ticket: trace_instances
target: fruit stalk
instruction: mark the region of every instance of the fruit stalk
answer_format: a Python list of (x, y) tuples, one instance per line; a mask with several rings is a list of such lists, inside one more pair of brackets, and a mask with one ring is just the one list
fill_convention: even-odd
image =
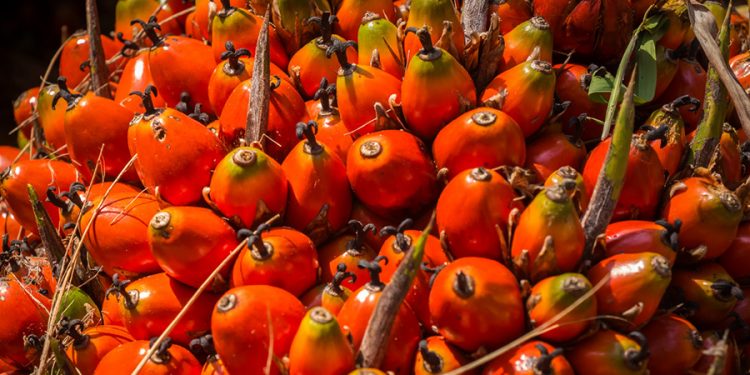
[[(586, 241), (583, 259), (589, 259), (597, 237), (604, 232), (612, 217), (623, 186), (629, 155), (630, 146), (633, 133), (633, 126), (635, 113), (634, 106), (634, 93), (637, 70), (637, 64), (633, 70), (617, 119), (612, 137), (612, 141), (607, 153), (604, 164), (600, 172), (587, 210), (582, 220)], [(630, 59), (627, 53), (622, 60)], [(614, 99), (610, 99), (610, 103), (617, 101)], [(613, 93), (612, 98), (618, 97)]]
[(89, 62), (91, 82), (92, 89), (97, 96), (112, 99), (109, 87), (109, 75), (101, 39), (99, 16), (96, 0), (86, 0), (86, 10), (87, 30), (89, 42)]
[(269, 21), (271, 16), (270, 7), (266, 12), (263, 24), (258, 37), (253, 68), (252, 81), (250, 90), (251, 94), (248, 109), (245, 138), (247, 144), (258, 143), (262, 146), (264, 143), (264, 136), (267, 130), (269, 116), (270, 90), (270, 58), (269, 35)]
[(462, 21), (464, 29), (464, 33), (466, 38), (475, 33), (479, 34), (487, 31), (488, 21), (487, 15), (490, 2), (482, 0), (468, 0), (464, 2), (461, 14), (462, 14)]
[(362, 359), (362, 367), (379, 368), (385, 356), (390, 332), (399, 310), (422, 263), (426, 243), (435, 221), (435, 213), (433, 213), (429, 223), (415, 243), (409, 250), (393, 276), (390, 282), (385, 288), (369, 321), (363, 339), (359, 354)]
[[(704, 105), (704, 114), (697, 128), (696, 134), (690, 145), (687, 163), (695, 167), (707, 167), (718, 145), (722, 133), (722, 129), (729, 105), (729, 99), (727, 89), (721, 80), (715, 64), (711, 61), (707, 74)], [(732, 12), (727, 12), (718, 37), (721, 61), (727, 61), (729, 57), (729, 17)]]
[(750, 135), (750, 98), (746, 94), (729, 67), (726, 59), (724, 59), (719, 47), (710, 31), (715, 20), (710, 11), (704, 7), (697, 7), (688, 0), (684, 0), (686, 5), (691, 26), (695, 35), (707, 57), (711, 66), (715, 69), (719, 77), (726, 88), (734, 104), (743, 129), (746, 134)]

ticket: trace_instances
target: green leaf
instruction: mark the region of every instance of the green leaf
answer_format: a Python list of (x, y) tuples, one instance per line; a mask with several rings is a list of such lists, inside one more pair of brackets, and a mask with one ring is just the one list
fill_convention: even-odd
[(655, 41), (659, 40), (669, 28), (669, 19), (663, 14), (656, 14), (658, 15), (651, 16), (646, 19), (643, 24), (643, 29), (652, 36)]
[(590, 82), (588, 94), (589, 99), (596, 103), (607, 104), (609, 100), (609, 97), (612, 91), (615, 78), (610, 73), (605, 71), (604, 75), (592, 74), (591, 82)]
[(655, 40), (650, 33), (646, 32), (639, 37), (638, 48), (636, 52), (636, 60), (639, 68), (635, 89), (635, 95), (634, 100), (637, 105), (645, 104), (653, 100), (655, 93), (657, 77), (656, 46)]

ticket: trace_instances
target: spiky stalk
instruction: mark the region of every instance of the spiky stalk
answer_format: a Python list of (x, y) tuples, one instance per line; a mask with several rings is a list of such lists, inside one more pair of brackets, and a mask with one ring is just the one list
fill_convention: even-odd
[(109, 87), (109, 74), (100, 35), (101, 35), (98, 10), (96, 0), (86, 0), (86, 8), (87, 30), (89, 41), (89, 63), (92, 89), (96, 96), (112, 99)]
[(250, 89), (250, 96), (247, 115), (245, 139), (248, 144), (257, 142), (262, 146), (264, 142), (264, 135), (267, 131), (268, 123), (270, 95), (270, 59), (269, 34), (269, 21), (271, 16), (269, 8), (266, 12), (263, 24), (258, 37), (253, 68), (253, 77)]

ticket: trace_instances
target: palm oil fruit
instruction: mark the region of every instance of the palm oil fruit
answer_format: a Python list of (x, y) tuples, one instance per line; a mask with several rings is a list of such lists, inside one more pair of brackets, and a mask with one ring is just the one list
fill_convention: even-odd
[(455, 58), (443, 49), (433, 46), (430, 34), (426, 26), (418, 29), (413, 27), (405, 29), (407, 34), (414, 33), (418, 38), (422, 47), (410, 61), (407, 66), (401, 88), (402, 106), (404, 116), (411, 131), (426, 141), (432, 140), (441, 128), (461, 113), (475, 105), (476, 101), (476, 90), (469, 74)]
[[(533, 54), (537, 54), (536, 59), (549, 62), (552, 62), (552, 54), (553, 36), (549, 25), (545, 19), (536, 15), (518, 25), (509, 32), (503, 35), (505, 45), (501, 62), (501, 70), (507, 70), (526, 61)], [(534, 51), (538, 48), (538, 52)]]
[(344, 268), (353, 274), (355, 279), (351, 281), (350, 288), (355, 290), (367, 283), (369, 275), (368, 270), (358, 268), (359, 260), (371, 261), (378, 253), (365, 243), (365, 238), (368, 233), (375, 232), (375, 227), (372, 223), (364, 224), (357, 220), (352, 219), (347, 222), (350, 234), (346, 233), (336, 238), (321, 246), (318, 250), (318, 255), (321, 266), (321, 277), (323, 281), (332, 281), (341, 263), (344, 264)]
[[(289, 356), (289, 375), (311, 374), (332, 375), (343, 375), (354, 368), (354, 354), (340, 328), (335, 316), (324, 308), (316, 307), (309, 310), (301, 322), (298, 330), (291, 345)], [(325, 359), (325, 365), (321, 366), (321, 359)]]
[(647, 339), (641, 332), (634, 331), (626, 335), (618, 333), (612, 330), (600, 330), (566, 351), (566, 357), (577, 374), (584, 375), (644, 375), (648, 373), (647, 366), (650, 354)]
[(674, 175), (680, 166), (686, 148), (687, 140), (685, 130), (685, 124), (679, 112), (683, 107), (689, 105), (688, 111), (696, 111), (700, 106), (700, 102), (696, 99), (686, 95), (680, 97), (656, 110), (651, 114), (642, 127), (649, 127), (646, 129), (659, 129), (663, 126), (666, 126), (666, 143), (659, 139), (655, 139), (650, 142), (658, 157), (662, 165), (666, 170), (670, 176)]
[[(454, 1), (449, 0), (414, 0), (410, 2), (409, 15), (407, 20), (406, 27), (411, 27), (420, 28), (425, 26), (430, 30), (432, 43), (437, 44), (445, 30), (449, 24), (449, 39), (447, 39), (449, 45), (440, 45), (440, 47), (452, 54), (457, 59), (461, 59), (461, 53), (464, 49), (465, 42), (463, 30)], [(404, 40), (404, 49), (407, 60), (417, 55), (420, 48), (421, 43), (416, 35), (407, 34)]]
[(717, 263), (711, 262), (675, 270), (670, 292), (675, 293), (678, 298), (682, 299), (689, 314), (689, 320), (700, 327), (709, 327), (723, 321), (730, 313), (738, 301), (744, 298), (742, 290), (727, 272)]
[(641, 331), (649, 342), (651, 355), (659, 360), (649, 361), (648, 366), (649, 373), (655, 375), (665, 375), (688, 372), (700, 359), (703, 341), (700, 333), (692, 323), (685, 319), (673, 314), (666, 314), (655, 318), (647, 325)]
[(402, 78), (404, 74), (404, 68), (406, 63), (401, 41), (400, 43), (398, 27), (389, 19), (382, 17), (376, 13), (368, 12), (363, 18), (357, 34), (358, 48), (358, 59), (359, 63), (367, 65), (375, 58), (379, 64), (381, 69), (398, 79)]
[(375, 13), (387, 20), (395, 20), (395, 9), (392, 0), (341, 0), (336, 16), (340, 20), (336, 27), (337, 33), (347, 40), (357, 40), (358, 32), (364, 16), (369, 12)]
[[(575, 273), (565, 273), (543, 279), (534, 285), (526, 302), (529, 319), (532, 327), (538, 327), (553, 319), (566, 308), (574, 303), (592, 289), (592, 285), (584, 275)], [(595, 298), (589, 297), (581, 302), (569, 313), (555, 323), (560, 326), (554, 329), (540, 334), (538, 338), (558, 343), (568, 342), (580, 336), (590, 329), (597, 314), (597, 302)]]
[[(438, 374), (457, 369), (468, 362), (467, 357), (456, 348), (446, 342), (444, 338), (440, 336), (431, 336), (424, 340), (420, 341), (418, 350), (414, 364), (414, 375), (423, 375)], [(474, 372), (467, 372), (470, 374)]]
[(664, 220), (658, 220), (654, 222), (637, 220), (626, 220), (609, 224), (605, 230), (604, 249), (604, 256), (607, 257), (622, 253), (636, 253), (645, 251), (652, 252), (662, 255), (668, 260), (670, 264), (674, 264), (677, 256), (677, 253), (680, 249), (678, 238), (682, 222), (678, 220), (674, 223), (669, 223)]
[(505, 374), (526, 375), (546, 374), (565, 375), (574, 375), (573, 368), (563, 355), (563, 349), (554, 347), (541, 341), (533, 340), (522, 345), (503, 354), (487, 364), (482, 373), (484, 375), (501, 375)]

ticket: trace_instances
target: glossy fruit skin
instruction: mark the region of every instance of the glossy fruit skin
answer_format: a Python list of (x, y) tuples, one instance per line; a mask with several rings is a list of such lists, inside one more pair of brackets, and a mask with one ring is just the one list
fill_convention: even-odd
[[(349, 70), (340, 69), (336, 81), (336, 96), (341, 119), (355, 138), (379, 130), (375, 124), (376, 113), (374, 107), (375, 103), (380, 103), (387, 108), (392, 95), (396, 94), (395, 101), (400, 103), (401, 80), (379, 69), (371, 67), (365, 64), (352, 64)], [(377, 90), (370, 89), (377, 86)]]
[(731, 68), (735, 76), (738, 80), (741, 86), (745, 89), (750, 88), (750, 53), (747, 52), (731, 58), (729, 62)]
[(682, 161), (682, 156), (685, 152), (687, 141), (685, 130), (685, 124), (681, 116), (678, 111), (673, 105), (667, 104), (658, 109), (651, 114), (644, 124), (644, 126), (650, 126), (655, 129), (663, 125), (668, 127), (666, 137), (667, 141), (662, 146), (662, 139), (653, 139), (650, 143), (657, 155), (662, 165), (670, 176), (674, 175), (677, 171)]
[(436, 209), (437, 215), (437, 227), (442, 236), (446, 237), (449, 249), (454, 258), (471, 257), (485, 257), (497, 260), (501, 259), (507, 247), (498, 236), (498, 229), (504, 233), (508, 223), (510, 213), (515, 209), (522, 209), (523, 205), (520, 201), (516, 200), (514, 191), (510, 184), (497, 172), (480, 168), (462, 171), (448, 183), (439, 197)]
[[(445, 372), (457, 369), (468, 362), (467, 357), (457, 349), (446, 342), (444, 338), (440, 336), (430, 336), (424, 342), (428, 350), (436, 354), (440, 360), (440, 370), (437, 372)], [(414, 375), (428, 375), (436, 373), (436, 372), (425, 359), (421, 350), (417, 352), (414, 364)], [(466, 374), (475, 374), (477, 371), (467, 371)]]
[(750, 253), (750, 223), (744, 222), (739, 225), (737, 233), (731, 244), (718, 260), (719, 263), (733, 279), (740, 281), (750, 279), (750, 271), (746, 266)]
[[(104, 356), (94, 372), (95, 375), (115, 374), (120, 375), (124, 375), (130, 373), (138, 364), (149, 348), (149, 340), (137, 340), (122, 345), (114, 349)], [(186, 349), (178, 345), (173, 345), (168, 350), (170, 359), (165, 363), (157, 363), (151, 358), (146, 364), (140, 373), (146, 375), (198, 375), (201, 370), (201, 365), (195, 357)]]
[[(214, 308), (211, 320), (211, 329), (216, 350), (229, 373), (244, 374), (264, 374), (268, 353), (268, 347), (271, 340), (269, 336), (269, 320), (273, 327), (272, 343), (274, 356), (282, 357), (289, 353), (294, 337), (305, 314), (304, 306), (291, 294), (281, 289), (263, 285), (236, 287), (225, 293)], [(270, 374), (280, 374), (278, 367), (272, 364), (270, 368)], [(256, 348), (266, 348), (260, 351)]]
[(280, 164), (260, 150), (252, 147), (240, 147), (229, 153), (216, 167), (211, 179), (209, 198), (223, 215), (247, 228), (259, 223), (267, 214), (266, 209), (272, 213), (283, 213), (286, 207), (287, 199), (288, 183)]
[[(196, 9), (194, 13), (194, 20), (192, 34), (193, 32), (193, 38), (203, 41), (208, 41), (212, 39), (212, 24), (214, 15), (213, 11), (218, 11), (224, 8), (221, 2), (214, 2), (210, 0), (196, 0)], [(230, 0), (230, 4), (234, 7), (243, 8), (248, 4), (246, 0)]]
[[(669, 103), (678, 97), (684, 95), (688, 95), (703, 102), (705, 97), (705, 89), (707, 74), (703, 68), (697, 61), (690, 59), (680, 59), (678, 62), (678, 68), (674, 77), (662, 96), (657, 99), (657, 103), (664, 104)], [(678, 110), (685, 123), (686, 132), (691, 132), (696, 128), (703, 115), (703, 106), (694, 112), (689, 111), (687, 107), (682, 107)]]
[[(326, 52), (327, 46), (320, 37), (309, 42), (290, 57), (288, 71), (290, 76), (297, 76), (299, 79), (299, 84), (302, 94), (307, 98), (312, 98), (320, 86), (321, 78), (325, 77), (328, 82), (335, 82), (339, 68), (339, 64), (334, 57), (327, 57)], [(352, 49), (348, 49), (346, 53), (348, 61), (357, 63), (357, 52)], [(345, 40), (337, 35), (331, 35), (332, 39), (335, 39), (341, 42)]]
[(399, 79), (403, 78), (405, 67), (404, 69), (405, 58), (403, 55), (403, 50), (399, 48), (398, 31), (397, 27), (388, 19), (382, 18), (378, 16), (362, 23), (359, 27), (357, 36), (358, 44), (358, 61), (365, 65), (371, 60), (373, 51), (377, 49), (381, 64), (381, 69)]
[[(534, 375), (539, 373), (536, 366), (543, 354), (537, 346), (543, 346), (550, 354), (556, 349), (552, 346), (539, 340), (532, 340), (503, 354), (487, 364), (482, 373), (484, 375)], [(557, 375), (574, 375), (572, 367), (564, 357), (558, 355), (552, 359), (547, 373)]]
[[(72, 36), (64, 45), (60, 56), (59, 71), (57, 75), (67, 77), (67, 82), (70, 87), (76, 87), (89, 73), (89, 67), (85, 66), (81, 69), (82, 64), (89, 60), (89, 38), (87, 33), (80, 33)], [(108, 37), (102, 35), (101, 40), (105, 60), (112, 58), (119, 50), (117, 43)]]
[(174, 109), (168, 108), (155, 115), (136, 115), (128, 131), (128, 145), (131, 155), (139, 154), (134, 166), (143, 185), (156, 195), (157, 191), (160, 198), (174, 205), (190, 205), (200, 201), (203, 187), (208, 186), (211, 176), (211, 172), (225, 153), (225, 148), (221, 143), (205, 126)]
[(545, 121), (551, 111), (554, 100), (554, 93), (556, 80), (549, 63), (537, 60), (522, 63), (501, 73), (490, 82), (479, 100), (484, 103), (495, 100), (505, 89), (509, 93), (502, 103), (502, 110), (514, 119), (522, 129), (526, 138), (537, 131)]
[(707, 247), (705, 253), (700, 258), (705, 260), (714, 259), (722, 255), (729, 246), (736, 235), (738, 226), (742, 215), (736, 196), (725, 188), (718, 186), (708, 179), (700, 177), (691, 177), (680, 181), (681, 184), (673, 188), (671, 196), (665, 207), (663, 216), (670, 222), (679, 219), (683, 222), (679, 234), (679, 245), (688, 250), (697, 248), (702, 245)]
[(351, 272), (356, 275), (356, 281), (352, 282), (348, 281), (344, 284), (348, 289), (356, 290), (365, 284), (369, 281), (369, 275), (368, 271), (357, 267), (359, 260), (370, 261), (377, 256), (377, 252), (368, 245), (363, 243), (360, 247), (354, 248), (351, 246), (355, 236), (349, 234), (345, 234), (332, 240), (318, 248), (318, 256), (321, 267), (321, 280), (325, 282), (330, 282), (336, 272), (339, 263), (344, 263), (348, 272)]
[(588, 271), (587, 275), (591, 283), (595, 285), (607, 275), (611, 277), (596, 293), (597, 305), (599, 314), (609, 314), (623, 317), (635, 328), (642, 326), (653, 316), (671, 280), (672, 275), (668, 261), (659, 254), (647, 252), (617, 254), (605, 259), (597, 264)]
[[(482, 347), (492, 350), (501, 346), (522, 334), (524, 329), (524, 310), (520, 292), (515, 278), (509, 270), (499, 263), (489, 259), (470, 257), (455, 260), (443, 269), (435, 279), (429, 297), (429, 306), (433, 322), (438, 328), (439, 333), (450, 343), (468, 352), (472, 352)], [(456, 279), (462, 274), (469, 278), (473, 291), (470, 296), (462, 297), (454, 286), (459, 284)]]
[[(291, 345), (289, 357), (289, 375), (319, 374), (324, 375), (344, 375), (354, 368), (354, 353), (342, 332), (336, 319), (332, 314), (323, 308), (314, 308), (307, 313), (302, 321)], [(320, 359), (325, 359), (325, 366), (321, 367)]]
[[(29, 197), (27, 185), (32, 185), (38, 197), (45, 197), (47, 189), (52, 186), (58, 191), (66, 191), (72, 183), (79, 181), (79, 174), (71, 164), (56, 160), (37, 159), (20, 160), (10, 167), (8, 175), (3, 178), (0, 192), (10, 211), (21, 226), (35, 234), (39, 234)], [(50, 202), (39, 198), (50, 217), (52, 224), (57, 227), (59, 220), (59, 209)]]
[[(560, 64), (554, 65), (553, 69), (557, 71), (556, 76), (555, 94), (562, 101), (570, 101), (570, 105), (560, 118), (563, 128), (566, 134), (575, 134), (575, 127), (569, 126), (571, 119), (585, 113), (592, 118), (603, 120), (606, 112), (606, 104), (597, 103), (588, 98), (588, 92), (591, 73), (587, 67), (577, 64), (569, 63), (564, 65)], [(594, 121), (588, 119), (583, 122), (583, 131), (580, 137), (584, 140), (590, 140), (600, 138), (603, 129), (601, 125)]]
[(517, 65), (526, 61), (529, 56), (533, 53), (534, 49), (539, 48), (538, 60), (552, 62), (552, 57), (553, 35), (549, 28), (549, 24), (541, 17), (533, 17), (519, 24), (507, 33), (504, 33), (503, 38), (505, 42), (502, 59), (500, 65), (502, 70), (507, 70)]
[(432, 144), (432, 150), (437, 169), (448, 168), (448, 178), (452, 178), (464, 170), (478, 167), (482, 167), (490, 169), (505, 165), (510, 166), (518, 166), (523, 165), (527, 154), (526, 145), (522, 131), (516, 122), (504, 112), (491, 108), (484, 107), (471, 110), (462, 114), (446, 125), (437, 135)]
[[(141, 100), (135, 95), (131, 95), (132, 92), (138, 91), (143, 92), (150, 85), (154, 85), (149, 60), (149, 50), (140, 50), (136, 54), (127, 61), (117, 86), (114, 98), (115, 103), (120, 105), (134, 113), (141, 113), (145, 111)], [(154, 106), (163, 108), (166, 104), (161, 96), (157, 96), (152, 98)]]
[(115, 294), (108, 294), (102, 302), (102, 306), (101, 311), (103, 319), (102, 322), (103, 325), (108, 325), (124, 327), (122, 316), (119, 306), (120, 302)]
[[(241, 8), (234, 8), (230, 10), (219, 12), (215, 18), (210, 22), (212, 26), (211, 40), (213, 48), (213, 55), (216, 62), (222, 61), (220, 56), (224, 51), (224, 46), (227, 41), (232, 41), (237, 48), (246, 48), (254, 53), (256, 49), (258, 38), (263, 22), (263, 17)], [(275, 27), (269, 27), (268, 31), (269, 51), (269, 56), (272, 63), (285, 70), (290, 60), (289, 59), (278, 35)]]
[[(103, 171), (106, 177), (113, 178), (117, 176), (129, 162), (131, 156), (128, 150), (127, 141), (128, 130), (130, 122), (133, 118), (133, 113), (109, 99), (97, 96), (92, 91), (73, 103), (69, 103), (64, 120), (65, 138), (69, 154), (75, 165), (87, 181), (92, 179), (96, 165), (101, 154), (101, 164), (99, 174)], [(137, 181), (137, 172), (131, 168), (124, 172), (122, 179), (126, 181)], [(62, 101), (57, 105), (63, 105)]]
[[(566, 273), (546, 278), (535, 284), (526, 303), (529, 319), (532, 326), (537, 327), (550, 320), (590, 290), (593, 286), (584, 275), (575, 273)], [(572, 340), (584, 333), (590, 328), (593, 320), (597, 313), (597, 299), (589, 298), (584, 300), (566, 316), (557, 321), (560, 327), (539, 335), (540, 339), (561, 343)]]
[(314, 116), (310, 113), (310, 117), (315, 120), (319, 127), (316, 137), (322, 143), (328, 146), (332, 152), (338, 156), (345, 165), (346, 163), (349, 150), (353, 144), (353, 140), (346, 126), (341, 120), (338, 110), (332, 108), (332, 111), (321, 110)]
[[(463, 51), (465, 43), (463, 29), (454, 2), (447, 0), (418, 0), (410, 2), (409, 15), (406, 26), (411, 27), (419, 28), (426, 25), (431, 31), (431, 39), (433, 44), (437, 44), (442, 34), (445, 20), (451, 22), (453, 34), (450, 40), (453, 48), (457, 51)], [(404, 40), (404, 48), (405, 56), (415, 56), (418, 52), (420, 48), (420, 43), (415, 35), (411, 34), (407, 34)], [(446, 49), (450, 46), (441, 46), (442, 48)]]
[(11, 166), (12, 162), (17, 158), (20, 160), (26, 160), (30, 158), (29, 153), (27, 152), (21, 153), (21, 149), (13, 146), (2, 145), (0, 148), (0, 170), (3, 170)]
[[(420, 336), (419, 322), (415, 314), (409, 305), (405, 303), (400, 305), (388, 339), (388, 348), (381, 366), (384, 370), (392, 371), (398, 374), (408, 374)], [(357, 290), (349, 297), (342, 307), (338, 315), (338, 320), (345, 335), (351, 333), (353, 340), (354, 351), (359, 350), (370, 318), (382, 294), (382, 286), (374, 286), (369, 282)]]
[(204, 103), (204, 110), (209, 110), (208, 83), (216, 64), (212, 56), (211, 48), (194, 39), (180, 36), (167, 36), (159, 47), (151, 49), (149, 56), (149, 61), (151, 73), (154, 83), (167, 105), (174, 107), (180, 100), (181, 92), (188, 92), (194, 103)]
[(549, 22), (554, 38), (555, 49), (566, 51), (575, 49), (576, 53), (588, 58), (593, 57), (603, 63), (609, 63), (619, 58), (627, 45), (634, 26), (638, 23), (634, 19), (632, 6), (629, 1), (618, 0), (609, 2), (599, 1), (555, 0), (536, 1), (532, 4), (534, 15), (543, 17)]
[[(40, 91), (40, 87), (33, 87), (21, 93), (13, 102), (13, 113), (16, 126), (17, 125), (21, 125), (26, 120), (31, 117), (33, 112), (36, 108), (38, 103), (37, 98)], [(31, 126), (25, 126), (22, 130), (25, 135), (29, 137), (31, 133)]]
[[(710, 327), (724, 320), (732, 310), (741, 296), (734, 295), (738, 285), (718, 263), (708, 262), (689, 268), (675, 270), (671, 288), (687, 302), (690, 302), (693, 311), (690, 317), (691, 322), (700, 327)], [(715, 287), (720, 283), (724, 283), (731, 287), (732, 291), (721, 292)]]
[(580, 140), (575, 140), (571, 137), (565, 134), (558, 128), (551, 126), (541, 131), (527, 146), (527, 155), (525, 167), (534, 171), (537, 177), (541, 181), (546, 180), (549, 176), (561, 167), (569, 166), (580, 171), (587, 154), (585, 144)]
[(133, 337), (123, 327), (107, 325), (101, 326), (95, 326), (85, 329), (82, 334), (88, 336), (88, 341), (79, 347), (75, 343), (70, 345), (65, 351), (67, 356), (75, 367), (80, 371), (82, 375), (92, 375), (98, 364), (105, 355), (122, 344), (134, 341)]
[[(345, 226), (351, 213), (352, 195), (346, 173), (346, 167), (343, 161), (325, 144), (320, 144), (316, 147), (310, 146), (309, 141), (302, 141), (289, 153), (282, 164), (282, 169), (289, 183), (287, 207), (286, 223), (298, 230), (305, 232), (313, 238), (314, 242), (319, 243)], [(326, 213), (321, 223), (319, 216), (324, 209)]]
[(494, 11), (502, 21), (500, 24), (500, 33), (505, 34), (509, 32), (518, 25), (529, 19), (533, 16), (530, 3), (529, 3), (524, 0), (504, 0), (498, 4), (490, 3), (490, 11)]
[(655, 375), (665, 375), (685, 372), (694, 366), (701, 357), (702, 341), (700, 334), (692, 323), (685, 319), (673, 314), (669, 314), (654, 318), (642, 331), (648, 341), (652, 357), (659, 360), (649, 361), (648, 365), (649, 373)]
[[(403, 260), (408, 250), (400, 248), (395, 234), (387, 237), (380, 249), (378, 255), (382, 255), (388, 258), (388, 263), (382, 266), (383, 272), (380, 274), (382, 279), (387, 280), (396, 273), (398, 266)], [(423, 263), (430, 267), (437, 267), (450, 262), (448, 256), (442, 248), (439, 238), (432, 235), (428, 235), (425, 244)], [(403, 235), (410, 246), (421, 236), (422, 230), (405, 230)]]
[[(335, 16), (340, 20), (335, 26), (336, 33), (340, 35), (347, 40), (357, 40), (359, 28), (365, 13), (369, 11), (377, 14), (385, 19), (392, 20), (396, 19), (395, 9), (391, 0), (386, 0), (366, 1), (360, 0), (342, 0), (339, 9)], [(366, 65), (369, 61), (369, 57), (362, 62)]]
[(48, 319), (48, 313), (34, 302), (31, 297), (40, 301), (49, 310), (51, 302), (48, 298), (33, 291), (29, 291), (30, 295), (27, 295), (17, 278), (13, 275), (0, 279), (0, 309), (5, 317), (0, 324), (0, 360), (20, 369), (32, 366), (36, 361), (39, 354), (35, 349), (25, 347), (24, 339), (27, 335), (34, 334), (41, 337), (46, 330), (46, 323)]
[(627, 253), (637, 253), (645, 251), (656, 253), (665, 257), (670, 264), (674, 264), (677, 256), (677, 249), (674, 249), (670, 243), (669, 232), (665, 227), (656, 223), (650, 221), (632, 220), (625, 220), (608, 225), (605, 232), (605, 242), (604, 257), (610, 257), (616, 254)]
[(38, 95), (37, 103), (37, 107), (39, 115), (39, 122), (42, 127), (45, 136), (45, 140), (50, 147), (55, 150), (60, 149), (65, 145), (65, 140), (64, 119), (66, 111), (66, 106), (61, 104), (52, 109), (52, 100), (59, 91), (59, 87), (55, 84), (52, 85), (45, 85)]
[(118, 273), (130, 276), (158, 272), (160, 268), (152, 254), (147, 239), (148, 223), (159, 210), (159, 202), (150, 194), (126, 193), (110, 194), (105, 200), (101, 198), (93, 201), (93, 208), (84, 213), (81, 223), (82, 229), (91, 224), (90, 229), (83, 240), (92, 258), (104, 268), (104, 272), (110, 275)]
[(410, 60), (405, 73), (401, 87), (402, 109), (408, 126), (412, 132), (424, 140), (429, 141), (435, 137), (440, 129), (456, 117), (467, 107), (473, 107), (476, 102), (476, 89), (470, 75), (457, 60), (446, 51), (440, 48), (433, 48), (432, 52), (418, 53)]
[[(144, 340), (160, 335), (194, 293), (194, 289), (171, 278), (164, 273), (157, 273), (131, 282), (125, 289), (135, 306), (129, 307), (127, 298), (120, 296), (119, 305), (125, 327), (136, 340)], [(169, 335), (177, 343), (187, 346), (191, 340), (204, 334), (210, 329), (209, 320), (212, 308), (218, 299), (218, 295), (210, 293), (203, 293)]]
[[(665, 183), (665, 171), (660, 162), (658, 156), (651, 146), (645, 142), (645, 136), (635, 135), (630, 148), (623, 186), (613, 216), (613, 221), (632, 219), (652, 219), (656, 212), (661, 192)], [(583, 176), (587, 194), (591, 197), (611, 143), (611, 137), (602, 142), (591, 151), (584, 167)]]
[(628, 351), (642, 352), (643, 348), (633, 339), (612, 330), (601, 330), (577, 344), (565, 353), (566, 357), (575, 370), (576, 374), (585, 375), (642, 374), (647, 374), (647, 360), (636, 363), (629, 363), (625, 356)]
[[(573, 202), (564, 187), (558, 186), (546, 189), (538, 194), (521, 214), (514, 232), (511, 249), (511, 255), (514, 261), (525, 274), (530, 276), (532, 281), (537, 281), (544, 277), (564, 272), (573, 272), (582, 259), (585, 242), (584, 233)], [(520, 261), (527, 256), (529, 261)]]
[[(115, 10), (115, 33), (122, 32), (124, 39), (128, 40), (133, 39), (134, 34), (137, 34), (140, 30), (139, 26), (130, 24), (131, 20), (136, 19), (140, 19), (147, 20), (160, 5), (163, 5), (157, 16), (160, 20), (164, 19), (182, 10), (173, 7), (174, 1), (146, 0), (118, 0)], [(172, 20), (161, 26), (163, 34), (180, 34), (181, 30), (180, 23), (176, 20)]]
[[(295, 124), (299, 122), (306, 122), (307, 113), (304, 101), (291, 84), (282, 79), (271, 78), (272, 85), (278, 82), (279, 86), (271, 90), (270, 96), (268, 128), (266, 135), (276, 142), (267, 142), (264, 151), (280, 163), (297, 143)], [(237, 145), (239, 139), (245, 136), (248, 102), (250, 95), (251, 80), (246, 80), (234, 89), (226, 102), (219, 120), (221, 124), (221, 136), (227, 144)]]
[[(183, 206), (185, 207), (168, 207), (156, 214), (151, 220), (148, 230), (148, 242), (154, 257), (162, 269), (171, 277), (194, 288), (198, 288), (211, 273), (238, 244), (235, 232), (231, 226), (207, 208)], [(220, 274), (226, 279), (229, 273), (229, 266)], [(217, 279), (216, 283), (221, 284)]]
[(736, 189), (742, 182), (742, 177), (743, 173), (742, 169), (741, 142), (739, 138), (737, 130), (728, 124), (725, 124), (719, 142), (718, 149), (719, 153), (717, 169), (722, 178), (722, 182), (730, 189)]
[(235, 287), (245, 285), (268, 285), (278, 287), (296, 296), (300, 296), (316, 283), (318, 271), (318, 262), (314, 244), (311, 240), (300, 232), (289, 229), (280, 229), (262, 236), (266, 254), (257, 250), (261, 243), (245, 245), (240, 253), (231, 273), (231, 285)]
[[(350, 149), (347, 162), (347, 175), (355, 196), (371, 210), (380, 216), (397, 218), (418, 213), (433, 201), (437, 194), (437, 179), (435, 169), (422, 141), (407, 132), (396, 130), (384, 130), (364, 136), (356, 140)], [(397, 190), (393, 184), (397, 181), (404, 181)]]

